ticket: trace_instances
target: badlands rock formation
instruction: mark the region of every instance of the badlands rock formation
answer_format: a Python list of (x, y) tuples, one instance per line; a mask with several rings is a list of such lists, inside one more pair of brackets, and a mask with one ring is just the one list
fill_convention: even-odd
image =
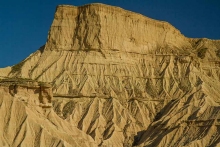
[(0, 105), (0, 145), (2, 147), (6, 147), (13, 146), (11, 147), (24, 146), (26, 147), (37, 146), (47, 147), (52, 146), (69, 146), (67, 147), (76, 146), (97, 146), (93, 139), (88, 135), (83, 132), (76, 127), (64, 121), (56, 115), (52, 108), (52, 97), (53, 99), (52, 89), (49, 84), (43, 83), (39, 83), (35, 81), (28, 79), (20, 79), (17, 78), (13, 79), (5, 79), (0, 81), (0, 96), (1, 94)]
[[(11, 67), (0, 69), (0, 75), (2, 79), (0, 103), (0, 129), (0, 146), (104, 146), (112, 146), (116, 147), (127, 146), (167, 146), (171, 147), (184, 146), (220, 146), (220, 41), (216, 40), (186, 38), (178, 30), (168, 23), (151, 19), (141, 15), (116, 7), (100, 4), (90, 4), (80, 7), (61, 5), (57, 7), (54, 19), (45, 45), (20, 63)], [(29, 79), (24, 86), (18, 86), (16, 79)], [(48, 83), (53, 87), (43, 86), (35, 81)], [(35, 87), (29, 83), (35, 83)], [(20, 87), (18, 91), (14, 89)]]

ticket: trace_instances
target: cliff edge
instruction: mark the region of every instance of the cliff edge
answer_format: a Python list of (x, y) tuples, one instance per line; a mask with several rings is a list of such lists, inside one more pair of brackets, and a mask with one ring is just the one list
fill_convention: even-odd
[[(101, 4), (91, 4), (78, 7), (66, 5), (61, 5), (57, 7), (52, 25), (49, 32), (46, 44), (34, 53), (18, 64), (0, 70), (0, 79), (9, 78), (24, 78), (51, 84), (50, 88), (46, 89), (38, 85), (34, 88), (39, 92), (28, 91), (26, 87), (21, 94), (34, 94), (27, 99), (39, 105), (31, 107), (35, 114), (35, 110), (42, 110), (40, 117), (36, 119), (35, 115), (28, 115), (31, 120), (27, 122), (27, 126), (33, 125), (37, 127), (35, 131), (26, 129), (26, 133), (31, 132), (34, 137), (21, 140), (6, 133), (1, 134), (0, 144), (14, 145), (27, 143), (28, 139), (34, 146), (36, 141), (38, 146), (93, 146), (168, 146), (172, 147), (181, 146), (218, 146), (220, 141), (219, 131), (220, 109), (219, 89), (220, 85), (220, 40), (200, 39), (187, 38), (169, 23), (155, 20), (120, 8)], [(4, 92), (0, 98), (0, 111), (7, 119), (0, 119), (0, 126), (8, 126), (7, 120), (13, 122), (20, 118), (9, 119), (10, 114), (15, 108), (9, 106), (5, 107), (4, 101), (10, 98), (10, 102), (16, 107), (21, 105), (14, 102), (20, 88), (16, 90), (16, 84), (12, 84), (11, 88), (7, 87), (12, 92)], [(31, 112), (26, 105), (26, 98), (21, 98), (24, 117)], [(17, 130), (25, 130), (17, 125)], [(48, 142), (43, 138), (50, 137)], [(5, 127), (0, 127), (5, 133)], [(48, 109), (43, 107), (49, 105)], [(25, 136), (23, 132), (21, 138)]]

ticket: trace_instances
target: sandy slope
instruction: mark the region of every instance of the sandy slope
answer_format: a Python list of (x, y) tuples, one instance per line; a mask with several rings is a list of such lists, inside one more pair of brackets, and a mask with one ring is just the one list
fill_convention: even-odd
[[(53, 109), (46, 114), (42, 113), (40, 117), (36, 117), (35, 107), (28, 108), (21, 102), (14, 107), (22, 107), (21, 114), (28, 118), (22, 123), (16, 122), (20, 117), (14, 120), (24, 133), (41, 134), (56, 141), (48, 141), (46, 146), (57, 146), (53, 142), (67, 146), (78, 142), (80, 146), (90, 146), (91, 144), (103, 146), (213, 146), (219, 145), (220, 136), (219, 123), (220, 111), (219, 100), (220, 74), (220, 41), (205, 39), (195, 39), (187, 38), (171, 25), (166, 22), (157, 21), (138, 14), (115, 7), (99, 4), (92, 4), (81, 7), (67, 6), (62, 5), (57, 7), (54, 20), (50, 30), (46, 44), (19, 64), (0, 70), (0, 77), (22, 77), (50, 83), (52, 87), (53, 97)], [(25, 144), (25, 138), (21, 141), (14, 136), (9, 136), (2, 134), (6, 144), (14, 145), (12, 140)], [(33, 143), (37, 138), (38, 146), (44, 146), (45, 140), (41, 140), (32, 134), (29, 138)], [(5, 116), (9, 117), (12, 107), (6, 109), (2, 104), (0, 108)], [(12, 104), (17, 99), (9, 95), (4, 95), (1, 101), (8, 99)], [(76, 135), (86, 143), (81, 145), (79, 140), (72, 136)], [(54, 128), (54, 121), (59, 124), (59, 129)], [(39, 129), (31, 129), (30, 125), (35, 126)], [(64, 131), (66, 135), (62, 135), (58, 131)], [(0, 126), (4, 126), (3, 118)], [(29, 128), (24, 129), (27, 123)], [(46, 130), (38, 128), (50, 128)], [(88, 139), (90, 135), (94, 139)], [(47, 123), (46, 127), (42, 126)]]
[[(15, 94), (13, 94), (9, 91), (9, 87), (1, 82), (0, 93), (1, 97), (0, 102), (0, 138), (0, 146), (10, 146), (14, 147), (21, 146), (27, 147), (34, 146), (44, 146), (48, 147), (57, 146), (97, 146), (92, 138), (84, 133), (74, 126), (67, 122), (61, 119), (53, 110), (49, 105), (43, 105), (39, 99), (40, 89), (31, 87), (26, 83), (28, 85), (17, 88)], [(14, 85), (11, 82), (10, 85)]]

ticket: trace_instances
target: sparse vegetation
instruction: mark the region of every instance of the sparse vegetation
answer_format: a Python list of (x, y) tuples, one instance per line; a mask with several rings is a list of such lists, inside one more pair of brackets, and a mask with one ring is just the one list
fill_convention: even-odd
[(0, 79), (0, 84), (3, 85), (9, 85), (14, 84), (23, 85), (23, 86), (27, 85), (32, 86), (30, 85), (35, 86), (36, 86), (35, 84), (39, 85), (37, 86), (47, 87), (51, 87), (50, 83), (43, 82), (34, 80), (33, 79), (25, 78), (14, 77), (12, 78)]
[(22, 78), (15, 77), (11, 78), (1, 79), (0, 82), (4, 82), (2, 83), (7, 82), (13, 82), (17, 83), (22, 82), (34, 82), (34, 80), (26, 78)]
[(25, 62), (23, 61), (19, 63), (13, 66), (12, 65), (12, 69), (11, 72), (14, 73), (19, 71), (19, 69), (20, 71)]
[(219, 48), (216, 52), (216, 56), (220, 58), (220, 50)]
[(39, 81), (38, 84), (39, 82), (39, 86), (46, 87), (51, 87), (51, 85), (50, 84), (45, 82)]
[(206, 55), (207, 48), (202, 48), (201, 50), (200, 48), (197, 54), (198, 57), (202, 59), (206, 58), (205, 57), (205, 53)]

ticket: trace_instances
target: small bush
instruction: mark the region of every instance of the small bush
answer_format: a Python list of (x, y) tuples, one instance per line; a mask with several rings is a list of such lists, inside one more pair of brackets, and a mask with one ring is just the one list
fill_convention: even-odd
[(220, 58), (220, 49), (216, 51), (216, 56)]
[(10, 72), (14, 73), (20, 71), (25, 62), (23, 61), (13, 66), (12, 67), (12, 71)]
[(205, 57), (205, 53), (206, 55), (207, 48), (202, 48), (204, 49), (200, 49), (197, 54), (198, 57), (202, 59), (206, 58)]

